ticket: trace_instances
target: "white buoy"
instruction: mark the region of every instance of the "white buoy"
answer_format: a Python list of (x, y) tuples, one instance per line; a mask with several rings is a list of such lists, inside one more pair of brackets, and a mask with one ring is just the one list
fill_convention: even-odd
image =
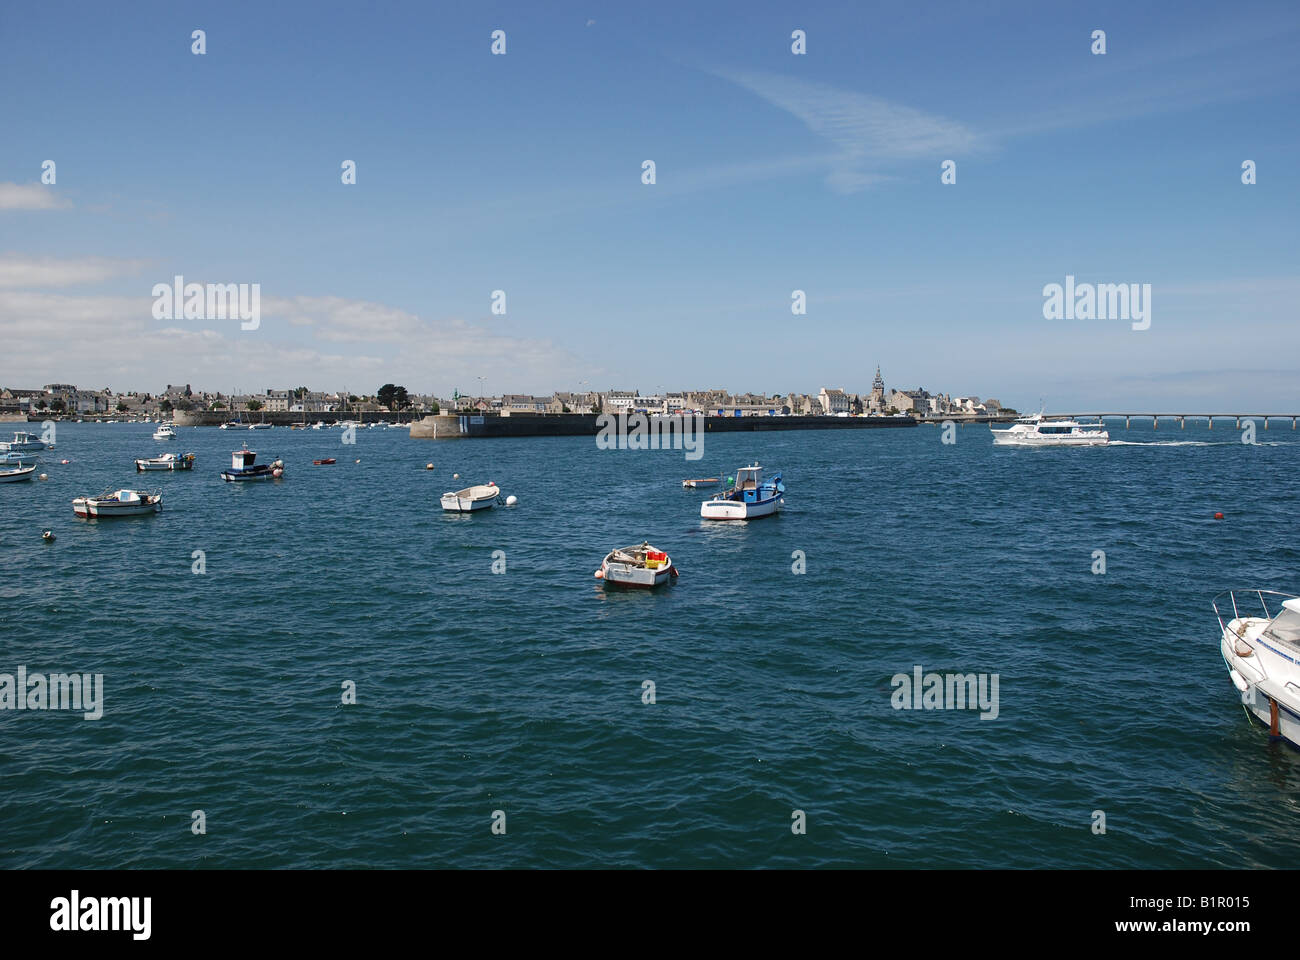
[(425, 469), (428, 470), (433, 470), (434, 468), (434, 464), (432, 463), (427, 463)]
[(41, 473), (38, 478), (40, 480), (44, 481), (48, 480), (48, 475), (44, 473)]
[(515, 495), (511, 495), (506, 498), (505, 503), (508, 507), (517, 504), (518, 500)]
[(458, 473), (454, 473), (453, 475), (453, 479), (459, 479), (459, 475)]

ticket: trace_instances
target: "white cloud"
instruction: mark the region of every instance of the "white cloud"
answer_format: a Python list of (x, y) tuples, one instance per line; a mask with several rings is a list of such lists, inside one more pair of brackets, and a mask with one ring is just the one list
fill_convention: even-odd
[(96, 257), (75, 259), (64, 259), (49, 257), (31, 257), (10, 253), (0, 255), (0, 288), (39, 288), (60, 287), (102, 282), (115, 276), (137, 272), (145, 265), (145, 261)]
[(63, 209), (71, 207), (71, 202), (59, 196), (54, 188), (37, 183), (21, 184), (9, 182), (0, 182), (0, 210), (40, 210)]
[(959, 122), (869, 95), (785, 76), (758, 73), (717, 71), (717, 75), (741, 86), (799, 119), (811, 132), (835, 145), (839, 155), (826, 183), (840, 192), (856, 192), (887, 178), (883, 175), (864, 169), (867, 165), (929, 157), (951, 158), (987, 148), (986, 138)]
[(481, 375), (493, 391), (547, 391), (568, 386), (593, 373), (590, 365), (548, 341), (514, 336), (504, 321), (494, 326), (458, 318), (429, 319), (380, 303), (329, 297), (301, 297), (263, 300), (261, 325), (257, 331), (240, 331), (238, 321), (168, 321), (161, 327), (152, 317), (152, 297), (77, 296), (28, 290), (0, 289), (0, 385), (17, 386), (57, 381), (125, 389), (156, 389), (166, 382), (189, 382), (207, 389), (259, 389), (289, 383), (369, 392), (388, 380), (417, 391), (471, 389)]

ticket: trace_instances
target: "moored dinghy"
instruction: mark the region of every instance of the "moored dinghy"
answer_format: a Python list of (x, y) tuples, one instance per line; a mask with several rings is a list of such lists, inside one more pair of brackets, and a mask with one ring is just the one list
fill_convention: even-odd
[(73, 500), (74, 513), (78, 516), (96, 518), (134, 516), (159, 512), (162, 508), (162, 495), (126, 489), (122, 489), (115, 492), (94, 497), (80, 497)]
[(22, 481), (31, 479), (36, 469), (35, 465), (15, 468), (13, 469), (0, 469), (0, 483)]
[(690, 488), (688, 489), (718, 486), (721, 482), (721, 477), (708, 477), (704, 478), (684, 479), (682, 483), (683, 488)]
[(192, 470), (196, 455), (190, 453), (180, 455), (173, 453), (168, 453), (152, 458), (135, 459), (135, 464), (138, 472)]
[(494, 483), (490, 482), (486, 484), (474, 485), (458, 491), (444, 493), (440, 500), (442, 508), (446, 511), (457, 512), (472, 512), (489, 508), (495, 504), (501, 493)]
[(667, 552), (657, 550), (646, 541), (639, 545), (614, 550), (607, 554), (594, 576), (609, 585), (648, 589), (663, 585), (679, 575)]
[(700, 514), (703, 519), (728, 520), (743, 520), (775, 514), (784, 503), (783, 494), (785, 490), (780, 472), (766, 480), (762, 479), (760, 466), (755, 462), (752, 466), (738, 468), (736, 473), (735, 484), (732, 488), (702, 503)]
[(257, 453), (246, 448), (232, 453), (232, 465), (230, 469), (221, 473), (221, 478), (228, 482), (273, 479), (280, 479), (284, 473), (284, 463), (278, 458), (269, 465), (255, 463)]

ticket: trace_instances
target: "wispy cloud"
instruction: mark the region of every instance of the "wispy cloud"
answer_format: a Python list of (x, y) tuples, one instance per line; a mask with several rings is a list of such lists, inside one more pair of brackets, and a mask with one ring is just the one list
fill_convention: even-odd
[(12, 253), (0, 254), (0, 288), (50, 288), (80, 285), (102, 282), (113, 277), (137, 272), (145, 265), (145, 261), (97, 257), (74, 259), (46, 257), (31, 257)]
[(11, 210), (43, 210), (64, 209), (72, 207), (71, 202), (59, 196), (55, 190), (39, 183), (20, 184), (11, 182), (0, 182), (0, 211)]
[(870, 95), (787, 76), (749, 72), (713, 71), (718, 75), (744, 88), (797, 118), (813, 133), (831, 143), (838, 151), (826, 183), (839, 192), (854, 193), (891, 177), (872, 168), (894, 162), (930, 157), (952, 158), (989, 148), (988, 139), (960, 122)]

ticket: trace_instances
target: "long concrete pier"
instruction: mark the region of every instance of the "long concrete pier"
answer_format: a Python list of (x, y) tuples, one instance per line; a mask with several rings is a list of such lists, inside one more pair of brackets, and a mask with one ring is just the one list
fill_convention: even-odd
[(1180, 429), (1185, 429), (1187, 420), (1206, 420), (1208, 429), (1213, 429), (1214, 420), (1232, 420), (1236, 429), (1240, 429), (1243, 421), (1263, 421), (1263, 429), (1268, 430), (1270, 420), (1290, 421), (1291, 429), (1295, 431), (1300, 414), (1199, 413), (1140, 413), (1091, 412), (1087, 413), (1060, 413), (1044, 414), (1046, 418), (1059, 419), (1063, 418), (1074, 419), (1124, 420), (1126, 429), (1130, 427), (1131, 420), (1151, 419), (1153, 429), (1158, 429), (1160, 419), (1178, 421)]

